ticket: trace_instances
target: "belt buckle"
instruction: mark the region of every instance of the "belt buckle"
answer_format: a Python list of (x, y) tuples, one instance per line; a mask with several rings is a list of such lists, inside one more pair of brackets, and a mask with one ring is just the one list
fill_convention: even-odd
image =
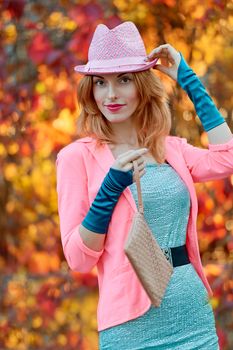
[(173, 266), (173, 262), (172, 257), (171, 248), (167, 247), (169, 248), (162, 248), (163, 253), (168, 261), (169, 261), (172, 266)]

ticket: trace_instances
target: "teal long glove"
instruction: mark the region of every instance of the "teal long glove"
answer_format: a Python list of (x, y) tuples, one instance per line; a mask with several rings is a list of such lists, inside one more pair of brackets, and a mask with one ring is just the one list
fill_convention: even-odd
[(101, 186), (87, 214), (82, 223), (83, 226), (88, 229), (97, 233), (103, 234), (107, 233), (112, 214), (115, 207), (120, 196), (126, 187), (133, 183), (133, 170), (125, 171), (119, 170), (114, 168), (110, 168), (109, 172), (107, 173)]
[(225, 122), (224, 118), (222, 116), (216, 107), (213, 101), (207, 92), (201, 81), (193, 71), (188, 65), (180, 51), (181, 60), (178, 69), (177, 77), (177, 81), (182, 88), (186, 91), (189, 97), (193, 103), (197, 114), (201, 121), (205, 131), (208, 131), (216, 127)]

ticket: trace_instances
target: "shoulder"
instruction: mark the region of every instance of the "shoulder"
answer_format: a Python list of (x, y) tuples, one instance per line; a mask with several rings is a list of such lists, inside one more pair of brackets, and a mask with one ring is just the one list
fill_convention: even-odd
[(165, 140), (166, 140), (166, 143), (176, 146), (181, 146), (185, 144), (187, 144), (187, 139), (185, 138), (176, 136), (168, 135)]
[(88, 143), (93, 143), (93, 139), (90, 137), (83, 137), (85, 138), (81, 138), (74, 141), (60, 149), (58, 153), (57, 154), (57, 158), (76, 159), (77, 157), (81, 158), (80, 157), (84, 156), (87, 151), (87, 147), (84, 145)]

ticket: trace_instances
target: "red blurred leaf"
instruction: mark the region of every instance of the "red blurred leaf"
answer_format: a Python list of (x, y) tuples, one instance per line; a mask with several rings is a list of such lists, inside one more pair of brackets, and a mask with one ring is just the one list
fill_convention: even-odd
[(86, 14), (82, 5), (75, 5), (77, 6), (73, 6), (68, 12), (68, 16), (78, 24), (80, 28), (86, 24), (87, 22), (87, 14)]
[(226, 335), (224, 331), (219, 327), (215, 327), (218, 329), (216, 329), (219, 340), (219, 343), (220, 349), (224, 349), (228, 344)]
[(32, 151), (31, 147), (29, 146), (28, 142), (24, 141), (23, 141), (20, 146), (20, 152), (21, 156), (26, 157), (31, 155)]
[(59, 92), (56, 96), (56, 101), (58, 105), (61, 109), (65, 108), (69, 108), (69, 110), (74, 111), (75, 109), (75, 102), (73, 92), (67, 89)]
[(26, 24), (24, 25), (26, 29), (37, 29), (38, 24), (34, 22), (30, 21), (26, 22), (28, 23), (24, 23)]
[(80, 28), (85, 26), (88, 22), (88, 28), (90, 31), (90, 27), (89, 24), (104, 17), (104, 13), (103, 10), (99, 4), (91, 2), (84, 6), (82, 5), (77, 5), (72, 7), (70, 11), (68, 13), (69, 17), (70, 17), (78, 24)]
[(85, 286), (92, 288), (93, 288), (97, 287), (98, 283), (96, 282), (98, 282), (97, 278), (94, 274), (90, 273), (85, 273), (80, 276), (80, 280), (82, 285)]
[(39, 106), (40, 99), (40, 95), (36, 94), (32, 96), (31, 99), (31, 111), (32, 111), (36, 110)]
[[(67, 46), (68, 50), (79, 53), (78, 54), (78, 57), (82, 60), (86, 60), (88, 55), (88, 51), (91, 39), (92, 39), (92, 36), (88, 28), (85, 29), (87, 30), (82, 30), (81, 32), (77, 32), (74, 34), (73, 35)], [(79, 62), (76, 63), (79, 64)]]
[(53, 317), (57, 306), (58, 301), (56, 299), (50, 292), (51, 288), (54, 286), (49, 283), (46, 283), (42, 285), (39, 291), (36, 296), (37, 301), (40, 306), (41, 311), (46, 313), (49, 317)]
[(98, 284), (97, 276), (95, 276), (92, 272), (86, 273), (81, 273), (73, 271), (70, 270), (70, 275), (72, 276), (73, 280), (77, 282), (79, 286), (80, 285), (85, 286), (92, 288), (96, 288)]
[(176, 4), (176, 0), (151, 0), (151, 3), (155, 5), (159, 6), (159, 4), (162, 4), (160, 3), (167, 5), (169, 7), (174, 7)]
[(36, 64), (40, 64), (45, 61), (50, 52), (53, 48), (51, 43), (48, 37), (45, 33), (39, 32), (33, 37), (31, 42), (29, 46), (28, 47), (28, 54), (31, 60)]
[(15, 17), (19, 19), (23, 14), (25, 5), (25, 0), (9, 0), (7, 1), (3, 1), (3, 8), (9, 11), (13, 18), (14, 17)]
[(46, 58), (46, 62), (48, 65), (55, 64), (59, 64), (59, 61), (63, 55), (62, 51), (58, 50), (53, 50), (49, 52)]
[(99, 21), (100, 18), (104, 18), (104, 13), (103, 9), (100, 4), (100, 2), (96, 2), (96, 3), (90, 1), (90, 2), (88, 3), (84, 6), (84, 10), (88, 17), (88, 21), (90, 22), (97, 21), (95, 20)]

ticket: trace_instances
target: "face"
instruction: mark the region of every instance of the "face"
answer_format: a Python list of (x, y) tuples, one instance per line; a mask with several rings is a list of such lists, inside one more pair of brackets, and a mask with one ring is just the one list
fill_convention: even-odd
[[(109, 122), (116, 123), (121, 122), (129, 119), (138, 106), (139, 100), (133, 74), (131, 73), (122, 73), (120, 74), (113, 73), (109, 74), (93, 75), (93, 94), (96, 102), (99, 109)], [(110, 109), (106, 106), (110, 104), (114, 104), (123, 105), (119, 108), (114, 108)]]

